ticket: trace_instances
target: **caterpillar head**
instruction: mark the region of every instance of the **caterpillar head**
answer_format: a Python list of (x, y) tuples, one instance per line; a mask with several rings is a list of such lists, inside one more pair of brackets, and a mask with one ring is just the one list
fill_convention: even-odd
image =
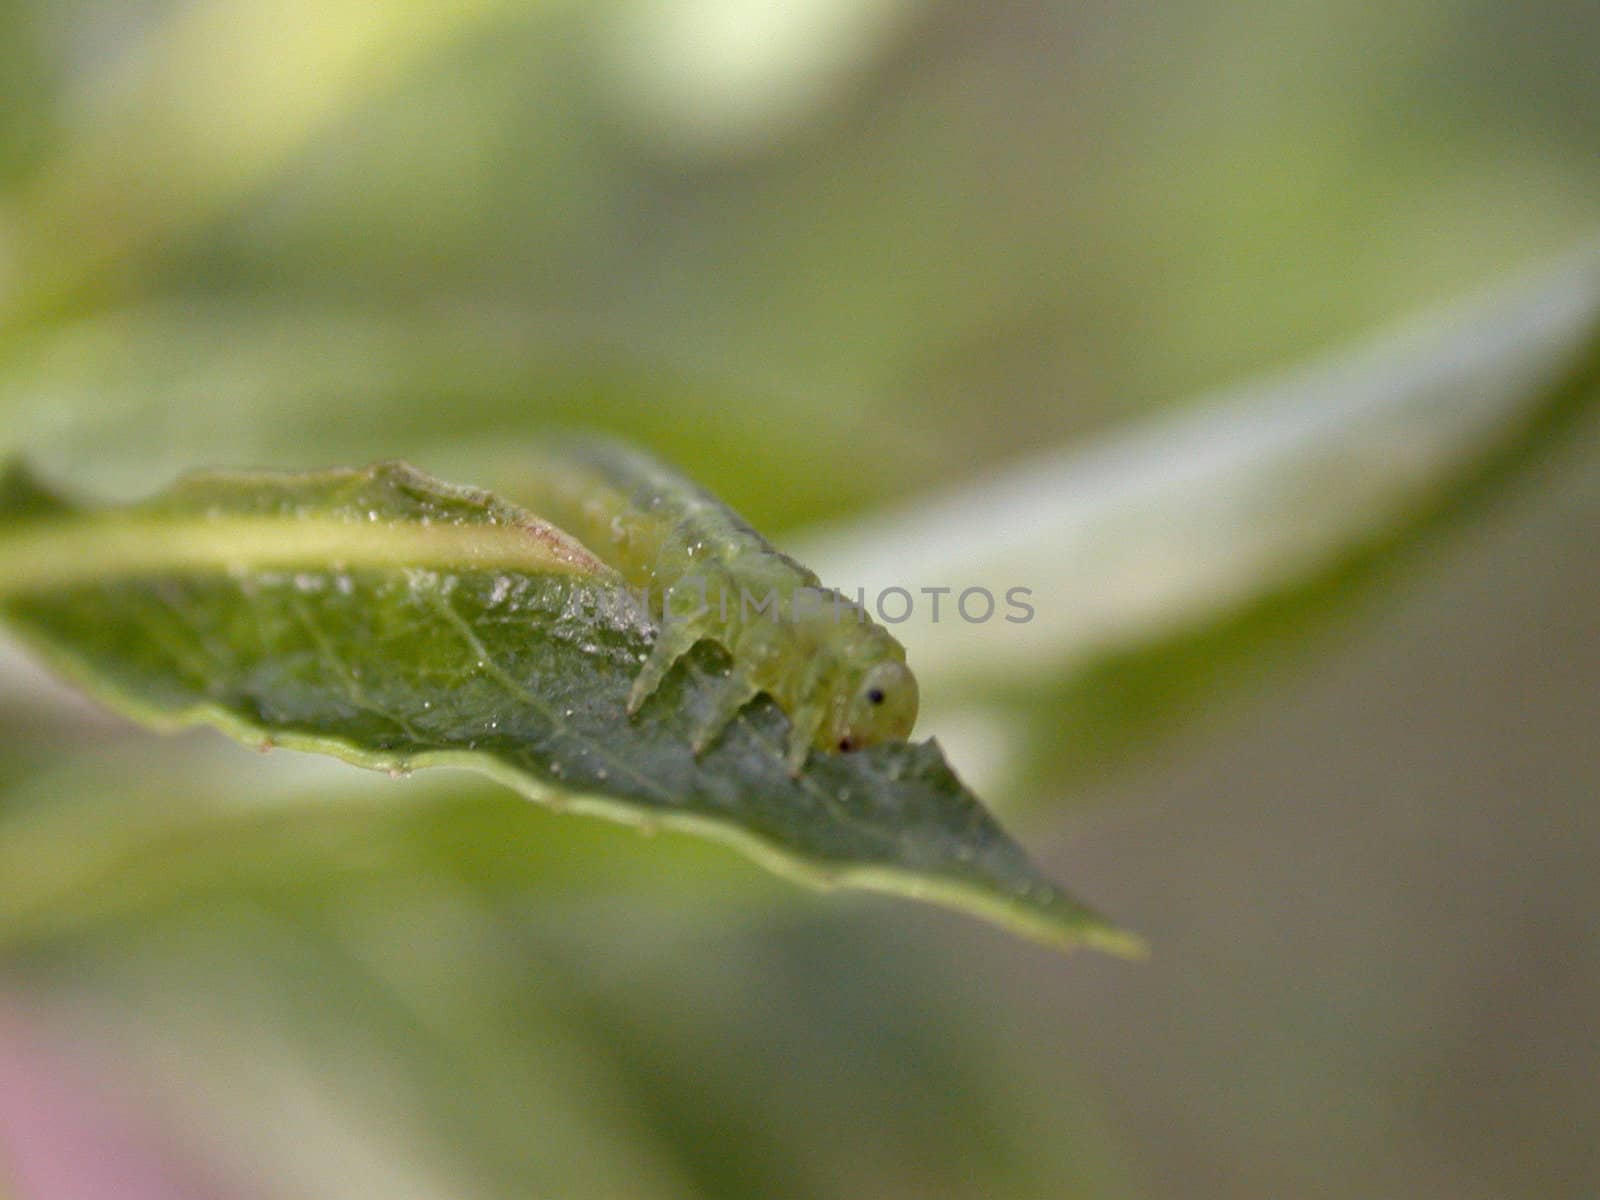
[(838, 693), (829, 719), (819, 735), (819, 747), (830, 750), (849, 751), (891, 740), (903, 740), (909, 736), (915, 723), (919, 704), (917, 683), (910, 670), (900, 661), (891, 658), (878, 661), (846, 676), (847, 686)]

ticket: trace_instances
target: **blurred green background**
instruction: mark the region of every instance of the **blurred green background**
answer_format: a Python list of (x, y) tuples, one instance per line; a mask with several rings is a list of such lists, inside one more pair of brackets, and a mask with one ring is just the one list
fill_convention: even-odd
[[(1270, 682), (1093, 782), (1041, 768), (995, 807), (1053, 872), (1154, 943), (1150, 963), (1055, 957), (953, 915), (797, 891), (722, 851), (550, 815), (464, 774), (391, 781), (303, 757), (249, 755), (208, 735), (158, 741), (85, 706), (5, 651), (0, 698), (0, 1151), (17, 1197), (162, 1196), (1588, 1197), (1600, 1192), (1600, 826), (1598, 465), (1590, 436)], [(396, 455), (463, 481), (490, 484), (519, 437), (552, 424), (604, 427), (664, 452), (774, 534), (935, 497), (1039, 447), (1086, 443), (1196, 394), (1333, 346), (1567, 248), (1600, 227), (1600, 8), (1588, 3), (958, 4), (894, 0), (353, 1), (0, 1), (0, 444), (101, 495), (138, 495), (190, 466), (355, 464)], [(54, 1143), (117, 1165), (120, 1191), (61, 1190), (36, 1149)]]

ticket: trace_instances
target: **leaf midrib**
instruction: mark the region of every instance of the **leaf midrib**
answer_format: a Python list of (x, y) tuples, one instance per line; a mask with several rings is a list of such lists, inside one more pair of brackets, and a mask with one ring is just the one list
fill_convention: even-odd
[(87, 518), (42, 520), (0, 535), (0, 595), (21, 594), (71, 586), (176, 573), (245, 573), (294, 568), (321, 573), (367, 569), (447, 569), (505, 571), (614, 581), (616, 574), (576, 541), (552, 526), (531, 523), (484, 525), (338, 519), (316, 516), (230, 515), (219, 517), (96, 514)]

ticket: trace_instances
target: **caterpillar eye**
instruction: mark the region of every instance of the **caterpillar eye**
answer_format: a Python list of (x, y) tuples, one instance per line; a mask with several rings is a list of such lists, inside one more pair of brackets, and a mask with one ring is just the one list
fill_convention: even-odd
[(883, 704), (886, 698), (885, 692), (880, 688), (873, 688), (867, 692), (867, 698), (872, 705), (879, 705)]
[(838, 747), (841, 752), (849, 752), (853, 750), (855, 746), (853, 739), (847, 737), (839, 739)]

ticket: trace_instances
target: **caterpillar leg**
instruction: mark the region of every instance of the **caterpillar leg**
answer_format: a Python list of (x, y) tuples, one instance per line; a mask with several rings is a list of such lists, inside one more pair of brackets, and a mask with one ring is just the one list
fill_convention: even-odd
[(785, 759), (790, 778), (798, 778), (802, 771), (818, 731), (825, 717), (825, 709), (819, 705), (800, 706), (792, 715)]
[(698, 724), (692, 734), (691, 745), (694, 755), (698, 758), (750, 700), (754, 698), (759, 690), (756, 684), (736, 669), (716, 696), (712, 708)]
[(627, 704), (627, 714), (633, 717), (659, 686), (675, 662), (693, 648), (700, 640), (719, 636), (718, 611), (709, 603), (705, 581), (697, 577), (693, 582), (675, 584), (666, 593), (663, 603), (662, 624), (651, 652), (631, 687)]
[(627, 714), (631, 717), (635, 716), (644, 703), (657, 689), (675, 662), (689, 651), (705, 634), (693, 621), (669, 621), (661, 629), (649, 655), (631, 686), (626, 707)]

